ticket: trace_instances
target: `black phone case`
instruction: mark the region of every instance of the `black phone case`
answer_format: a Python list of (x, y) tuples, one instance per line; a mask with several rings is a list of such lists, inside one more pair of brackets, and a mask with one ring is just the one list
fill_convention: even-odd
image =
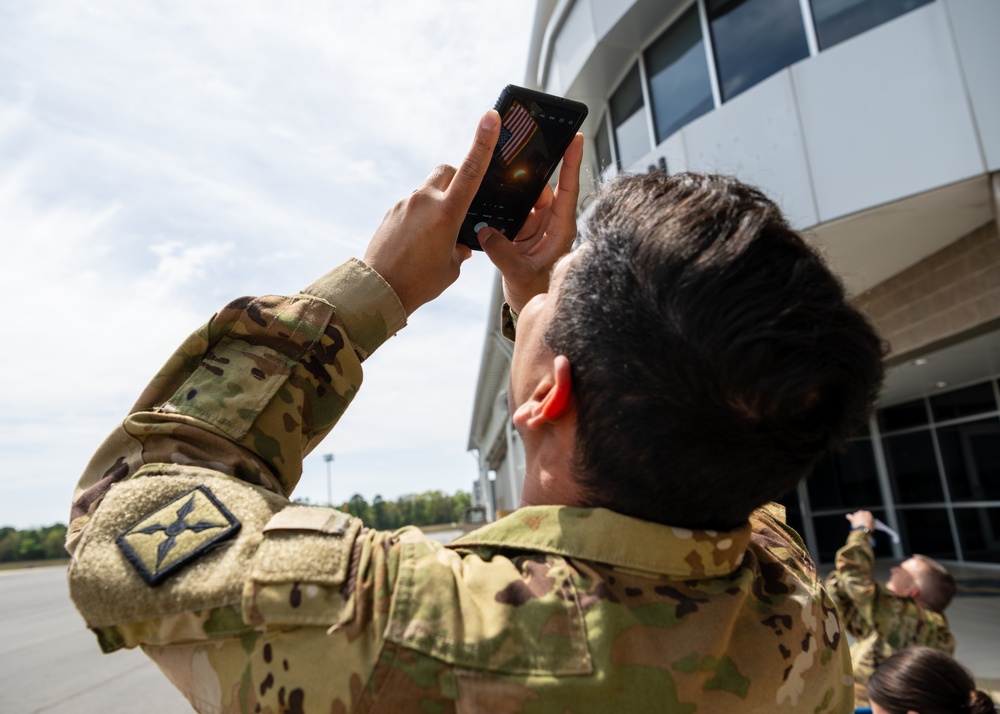
[[(458, 241), (480, 251), (476, 227), (484, 223), (500, 230), (511, 241), (517, 234), (588, 113), (588, 107), (581, 102), (513, 85), (507, 85), (500, 94), (494, 106), (505, 122), (489, 168), (459, 232)], [(507, 112), (516, 101), (523, 111), (515, 112), (515, 118), (508, 122)], [(521, 184), (517, 180), (518, 172), (525, 173), (527, 177)]]

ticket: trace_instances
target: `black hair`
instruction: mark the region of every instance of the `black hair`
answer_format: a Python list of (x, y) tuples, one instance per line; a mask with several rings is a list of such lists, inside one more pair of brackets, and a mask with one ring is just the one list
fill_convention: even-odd
[(948, 654), (930, 647), (916, 646), (898, 651), (888, 658), (875, 670), (867, 686), (868, 698), (891, 714), (905, 714), (910, 711), (918, 711), (922, 714), (996, 714), (997, 708), (989, 695), (978, 689), (969, 671)]
[(636, 517), (677, 526), (724, 529), (743, 523), (753, 509), (788, 492), (829, 451), (843, 444), (866, 418), (882, 384), (884, 345), (863, 315), (848, 303), (843, 287), (814, 249), (788, 225), (777, 206), (758, 190), (727, 176), (652, 173), (614, 178), (599, 194), (588, 222), (581, 253), (569, 266), (557, 298), (557, 309), (545, 335), (551, 349), (569, 358), (578, 410), (576, 470), (587, 505), (606, 507)]

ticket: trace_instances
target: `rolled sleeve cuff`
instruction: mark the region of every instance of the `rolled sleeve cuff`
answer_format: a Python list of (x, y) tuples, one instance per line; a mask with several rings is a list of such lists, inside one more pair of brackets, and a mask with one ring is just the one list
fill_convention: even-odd
[(501, 314), (501, 335), (513, 343), (515, 341), (516, 331), (516, 327), (518, 316), (506, 302), (502, 305)]
[(862, 530), (851, 530), (848, 536), (845, 548), (860, 548), (860, 552), (867, 558), (869, 562), (874, 562), (874, 549), (875, 541), (873, 535)]
[(354, 346), (367, 356), (406, 325), (406, 313), (396, 293), (380, 275), (361, 260), (352, 258), (319, 278), (306, 288), (302, 293), (322, 299), (333, 305), (339, 318)]
[(873, 538), (872, 534), (864, 530), (858, 529), (850, 531), (848, 538), (848, 544), (855, 545), (867, 545), (870, 550), (871, 548), (871, 542)]

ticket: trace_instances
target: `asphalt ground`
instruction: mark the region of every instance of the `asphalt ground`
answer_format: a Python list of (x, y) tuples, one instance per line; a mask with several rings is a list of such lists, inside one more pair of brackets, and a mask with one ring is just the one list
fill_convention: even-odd
[(133, 714), (139, 710), (147, 714), (172, 714), (191, 711), (190, 707), (150, 660), (138, 650), (118, 652), (107, 656), (101, 654), (94, 636), (86, 627), (69, 599), (64, 565), (0, 572), (0, 630), (4, 635), (0, 650), (0, 712), (7, 714)]
[[(95, 637), (86, 627), (69, 598), (65, 564), (0, 570), (0, 631), (4, 635), (0, 643), (0, 714), (133, 714), (138, 711), (148, 714), (173, 714), (193, 711), (187, 702), (158, 669), (140, 650), (122, 650), (106, 656), (101, 653)], [(461, 530), (449, 529), (427, 534), (439, 542), (447, 542), (462, 534)]]

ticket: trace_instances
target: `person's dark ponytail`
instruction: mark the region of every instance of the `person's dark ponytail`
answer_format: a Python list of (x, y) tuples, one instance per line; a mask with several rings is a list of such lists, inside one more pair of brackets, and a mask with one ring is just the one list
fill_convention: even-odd
[(867, 686), (868, 698), (890, 714), (905, 714), (910, 711), (917, 711), (923, 714), (951, 714), (958, 712), (973, 714), (997, 714), (997, 708), (990, 696), (976, 688), (975, 682), (969, 671), (948, 654), (932, 648), (920, 646), (903, 649), (892, 655), (875, 670)]

